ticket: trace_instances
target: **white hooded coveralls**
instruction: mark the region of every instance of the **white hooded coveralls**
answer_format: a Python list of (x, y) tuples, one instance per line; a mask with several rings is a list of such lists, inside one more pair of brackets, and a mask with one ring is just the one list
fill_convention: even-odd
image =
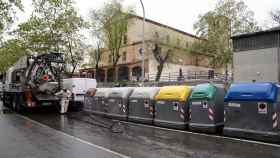
[(71, 91), (67, 90), (66, 91), (62, 90), (57, 93), (56, 94), (56, 95), (61, 97), (60, 103), (61, 107), (60, 112), (62, 114), (66, 113), (68, 109), (69, 103), (70, 98), (72, 94)]

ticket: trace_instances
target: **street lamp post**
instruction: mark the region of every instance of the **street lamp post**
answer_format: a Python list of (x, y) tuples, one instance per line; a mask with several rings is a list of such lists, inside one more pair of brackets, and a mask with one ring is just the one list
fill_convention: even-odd
[(140, 0), (142, 6), (143, 14), (143, 19), (142, 34), (142, 53), (141, 51), (142, 59), (142, 69), (141, 73), (142, 81), (146, 80), (145, 79), (145, 20), (146, 22), (145, 15), (145, 10), (144, 5), (142, 1), (143, 0)]

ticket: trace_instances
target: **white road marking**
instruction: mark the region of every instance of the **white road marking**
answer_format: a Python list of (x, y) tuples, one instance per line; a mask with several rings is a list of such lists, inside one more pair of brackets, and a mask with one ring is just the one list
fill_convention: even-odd
[(156, 126), (141, 124), (131, 122), (121, 121), (123, 123), (135, 125), (140, 126), (152, 128), (164, 130), (168, 131), (184, 133), (197, 135), (210, 137), (224, 139), (230, 140), (243, 142), (250, 143), (254, 144), (263, 145), (274, 147), (280, 148), (280, 145), (276, 144), (262, 142), (258, 141), (242, 139), (229, 137), (215, 135), (211, 135), (202, 133), (198, 133), (189, 131), (178, 130), (174, 129), (170, 129)]
[(52, 128), (37, 121), (31, 119), (27, 117), (22, 115), (16, 114), (18, 116), (22, 118), (32, 122), (43, 127), (45, 127), (53, 130), (63, 135), (71, 138), (82, 143), (86, 144), (91, 146), (105, 151), (113, 154), (117, 156), (119, 156), (123, 158), (130, 158), (129, 156), (116, 152), (106, 148), (92, 143), (81, 139), (77, 137), (75, 137), (71, 135), (67, 134), (63, 132)]

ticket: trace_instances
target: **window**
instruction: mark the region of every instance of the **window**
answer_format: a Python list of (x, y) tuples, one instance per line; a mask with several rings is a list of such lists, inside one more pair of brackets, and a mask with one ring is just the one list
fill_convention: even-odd
[(199, 57), (197, 56), (195, 56), (195, 66), (199, 66)]
[(186, 41), (185, 47), (188, 48), (189, 47), (189, 43), (187, 42)]
[(108, 56), (108, 62), (111, 63), (112, 63), (112, 55), (110, 53)]
[(168, 34), (166, 37), (166, 43), (169, 43), (170, 41), (170, 36)]
[(122, 57), (122, 61), (126, 61), (126, 59), (127, 53), (125, 52), (123, 52)]
[(12, 83), (20, 83), (21, 79), (20, 75), (21, 76), (22, 75), (20, 70), (17, 70), (13, 72), (12, 75)]
[(123, 42), (124, 45), (128, 44), (127, 43), (127, 35), (124, 35)]
[(155, 38), (158, 39), (159, 37), (159, 33), (157, 32), (155, 32)]
[(177, 47), (180, 47), (180, 39), (177, 39)]
[(253, 50), (266, 48), (270, 48), (277, 47), (278, 35), (279, 34), (275, 33), (271, 32), (273, 33), (267, 33), (258, 35), (254, 35), (246, 37), (241, 37), (233, 39), (233, 47), (235, 52), (240, 51)]

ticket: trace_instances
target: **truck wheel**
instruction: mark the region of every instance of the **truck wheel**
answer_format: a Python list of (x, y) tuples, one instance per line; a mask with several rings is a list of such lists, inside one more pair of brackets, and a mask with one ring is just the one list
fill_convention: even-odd
[(16, 104), (17, 104), (15, 100), (15, 97), (12, 102), (12, 110), (16, 111)]
[(7, 100), (6, 101), (7, 98), (5, 94), (3, 94), (3, 98), (2, 102), (4, 107), (8, 107)]
[(10, 94), (6, 94), (4, 95), (3, 104), (4, 106), (10, 108), (12, 107), (12, 98)]
[(19, 97), (15, 96), (13, 99), (12, 107), (14, 111), (19, 113), (22, 112), (22, 108)]

